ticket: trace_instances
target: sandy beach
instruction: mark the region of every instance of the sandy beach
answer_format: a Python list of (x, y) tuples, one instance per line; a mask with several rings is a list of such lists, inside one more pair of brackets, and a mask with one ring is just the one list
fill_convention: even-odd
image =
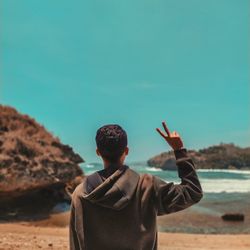
[[(33, 222), (2, 222), (0, 225), (0, 232), (1, 236), (0, 241), (0, 250), (11, 250), (20, 249), (24, 250), (45, 249), (68, 249), (68, 213), (54, 214), (49, 218), (44, 220)], [(173, 250), (192, 249), (213, 250), (217, 249), (224, 250), (250, 250), (250, 239), (249, 234), (237, 234), (232, 235), (228, 234), (219, 235), (209, 234), (196, 234), (174, 233), (165, 233), (159, 232), (159, 250)]]
[[(32, 226), (25, 223), (9, 223), (0, 225), (0, 235), (1, 233), (0, 246), (0, 250), (11, 250), (20, 249), (24, 250), (45, 249), (68, 249), (68, 227), (54, 227)], [(224, 250), (250, 250), (250, 239), (249, 235), (210, 235), (192, 234), (170, 233), (159, 233), (159, 250), (173, 250), (192, 249), (213, 250), (217, 249)]]

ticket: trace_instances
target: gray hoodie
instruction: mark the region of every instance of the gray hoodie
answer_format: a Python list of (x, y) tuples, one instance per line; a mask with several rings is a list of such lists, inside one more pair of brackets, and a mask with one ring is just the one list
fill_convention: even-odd
[(93, 250), (157, 250), (157, 225), (156, 220), (157, 216), (179, 211), (184, 209), (198, 202), (202, 197), (202, 189), (196, 173), (193, 161), (187, 154), (187, 150), (184, 148), (179, 150), (174, 151), (178, 168), (178, 173), (181, 180), (181, 184), (175, 184), (171, 182), (167, 183), (159, 178), (150, 174), (139, 174), (126, 165), (119, 167), (114, 166), (94, 173), (86, 177), (82, 184), (77, 187), (74, 192), (72, 198), (70, 221), (70, 249)]

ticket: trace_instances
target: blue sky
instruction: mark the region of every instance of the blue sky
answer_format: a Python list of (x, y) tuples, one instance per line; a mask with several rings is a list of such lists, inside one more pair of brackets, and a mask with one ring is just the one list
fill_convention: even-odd
[(154, 129), (165, 119), (171, 130), (176, 130), (182, 137), (186, 148), (198, 149), (222, 142), (232, 142), (241, 146), (249, 146), (250, 138), (250, 98), (249, 19), (250, 5), (248, 0), (235, 1), (231, 0), (188, 0), (167, 1), (169, 0), (107, 1), (63, 1), (3, 0), (1, 20), (1, 68), (0, 102), (13, 106), (23, 113), (27, 113), (45, 126), (65, 143), (69, 144), (89, 162), (96, 161), (94, 137), (97, 129), (105, 123), (118, 123), (127, 130), (130, 150), (128, 161), (145, 160), (154, 155), (170, 149), (160, 137)]

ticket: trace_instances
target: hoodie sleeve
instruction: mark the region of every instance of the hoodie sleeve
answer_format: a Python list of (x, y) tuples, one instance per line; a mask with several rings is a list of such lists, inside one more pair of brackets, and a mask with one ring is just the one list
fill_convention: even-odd
[(156, 202), (157, 211), (157, 215), (162, 215), (171, 213), (179, 211), (184, 209), (200, 201), (203, 195), (203, 192), (196, 172), (194, 164), (191, 158), (187, 154), (186, 148), (181, 148), (183, 149), (175, 150), (174, 152), (176, 159), (176, 163), (178, 170), (178, 175), (181, 180), (181, 184), (175, 184), (172, 182), (167, 183), (158, 177), (154, 176), (154, 186)]
[(74, 192), (72, 196), (72, 199), (70, 213), (70, 217), (69, 234), (70, 250), (85, 250), (84, 241), (84, 236), (83, 217), (83, 205), (79, 196), (78, 193), (82, 185), (79, 185)]

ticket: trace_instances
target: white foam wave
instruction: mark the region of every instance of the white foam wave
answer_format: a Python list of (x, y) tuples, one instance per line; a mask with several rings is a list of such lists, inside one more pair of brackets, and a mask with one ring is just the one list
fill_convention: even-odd
[[(225, 179), (206, 179), (200, 178), (201, 185), (204, 193), (246, 193), (250, 192), (250, 180), (245, 180)], [(181, 183), (179, 182), (173, 181), (177, 184)]]
[(86, 166), (84, 167), (89, 168), (94, 168), (96, 166), (92, 164), (86, 164)]
[(157, 172), (164, 171), (162, 169), (153, 167), (145, 167), (146, 170), (152, 172)]
[(201, 184), (204, 192), (207, 193), (223, 193), (221, 192), (230, 193), (238, 192), (241, 193), (245, 193), (250, 192), (250, 180), (245, 180), (225, 179), (201, 179)]
[(225, 169), (199, 169), (196, 171), (201, 172), (219, 172), (230, 173), (245, 174), (250, 174), (250, 170), (241, 170)]

